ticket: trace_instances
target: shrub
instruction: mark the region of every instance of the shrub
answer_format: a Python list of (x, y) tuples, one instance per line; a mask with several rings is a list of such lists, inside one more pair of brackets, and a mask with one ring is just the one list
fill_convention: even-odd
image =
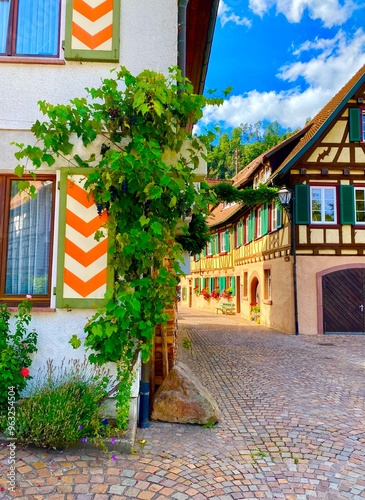
[(37, 351), (37, 333), (34, 331), (28, 332), (27, 328), (31, 320), (31, 303), (28, 298), (18, 305), (18, 312), (15, 316), (15, 331), (11, 334), (10, 327), (10, 319), (11, 315), (8, 310), (6, 304), (0, 305), (0, 415), (4, 415), (7, 409), (8, 395), (9, 387), (15, 394), (15, 399), (19, 399), (19, 394), (26, 386), (28, 380), (32, 378), (29, 374), (28, 368), (32, 362), (30, 354)]
[(86, 437), (99, 437), (102, 433), (102, 425), (99, 404), (106, 394), (109, 381), (108, 373), (105, 369), (92, 367), (87, 361), (70, 360), (67, 364), (63, 362), (61, 366), (55, 368), (51, 360), (47, 364), (46, 370), (41, 370), (30, 392), (29, 397), (20, 400), (16, 412), (15, 434), (19, 442), (47, 448), (62, 448), (76, 443), (81, 439), (86, 440)]

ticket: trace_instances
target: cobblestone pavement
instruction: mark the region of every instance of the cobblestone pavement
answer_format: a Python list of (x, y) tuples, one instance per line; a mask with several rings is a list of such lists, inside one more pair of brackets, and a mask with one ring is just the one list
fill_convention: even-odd
[(0, 463), (0, 498), (72, 500), (123, 498), (154, 500), (253, 499), (361, 499), (365, 499), (365, 336), (290, 336), (248, 323), (234, 316), (225, 317), (180, 308), (180, 346), (185, 338), (191, 339), (192, 351), (180, 347), (179, 358), (189, 366), (216, 398), (221, 410), (221, 421), (213, 428), (152, 422), (148, 429), (138, 431), (134, 453), (126, 455), (115, 452), (113, 457), (98, 451), (45, 451), (16, 448), (17, 488), (11, 493), (6, 478), (8, 451), (3, 445)]

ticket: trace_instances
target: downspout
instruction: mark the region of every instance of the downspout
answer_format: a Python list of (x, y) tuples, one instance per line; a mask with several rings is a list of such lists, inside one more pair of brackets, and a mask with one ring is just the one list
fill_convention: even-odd
[(299, 335), (298, 311), (298, 302), (297, 279), (297, 273), (296, 250), (296, 243), (295, 226), (296, 228), (295, 221), (295, 214), (294, 212), (295, 200), (293, 195), (292, 205), (291, 222), (291, 239), (292, 237), (291, 245), (291, 249), (293, 257), (293, 283), (294, 291), (293, 289), (294, 297), (294, 306), (295, 328), (295, 335)]
[(187, 7), (189, 0), (178, 0), (178, 32), (177, 51), (178, 49), (177, 60), (178, 66), (181, 72), (182, 77), (185, 78), (186, 74), (186, 27)]

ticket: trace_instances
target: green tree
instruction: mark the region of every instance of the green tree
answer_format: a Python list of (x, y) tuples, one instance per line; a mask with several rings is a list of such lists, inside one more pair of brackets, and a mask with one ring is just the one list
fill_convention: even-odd
[(220, 135), (217, 145), (212, 145), (208, 154), (208, 177), (220, 179), (230, 179), (252, 161), (263, 153), (267, 151), (292, 135), (294, 133), (289, 129), (283, 132), (277, 122), (269, 123), (264, 126), (261, 121), (253, 125), (246, 124), (233, 128), (231, 132), (226, 132)]

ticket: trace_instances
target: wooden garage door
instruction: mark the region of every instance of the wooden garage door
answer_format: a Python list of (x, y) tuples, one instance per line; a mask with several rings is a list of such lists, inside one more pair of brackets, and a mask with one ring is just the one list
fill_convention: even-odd
[(365, 271), (362, 267), (334, 272), (324, 276), (322, 280), (323, 294), (323, 301), (324, 333), (365, 333)]

